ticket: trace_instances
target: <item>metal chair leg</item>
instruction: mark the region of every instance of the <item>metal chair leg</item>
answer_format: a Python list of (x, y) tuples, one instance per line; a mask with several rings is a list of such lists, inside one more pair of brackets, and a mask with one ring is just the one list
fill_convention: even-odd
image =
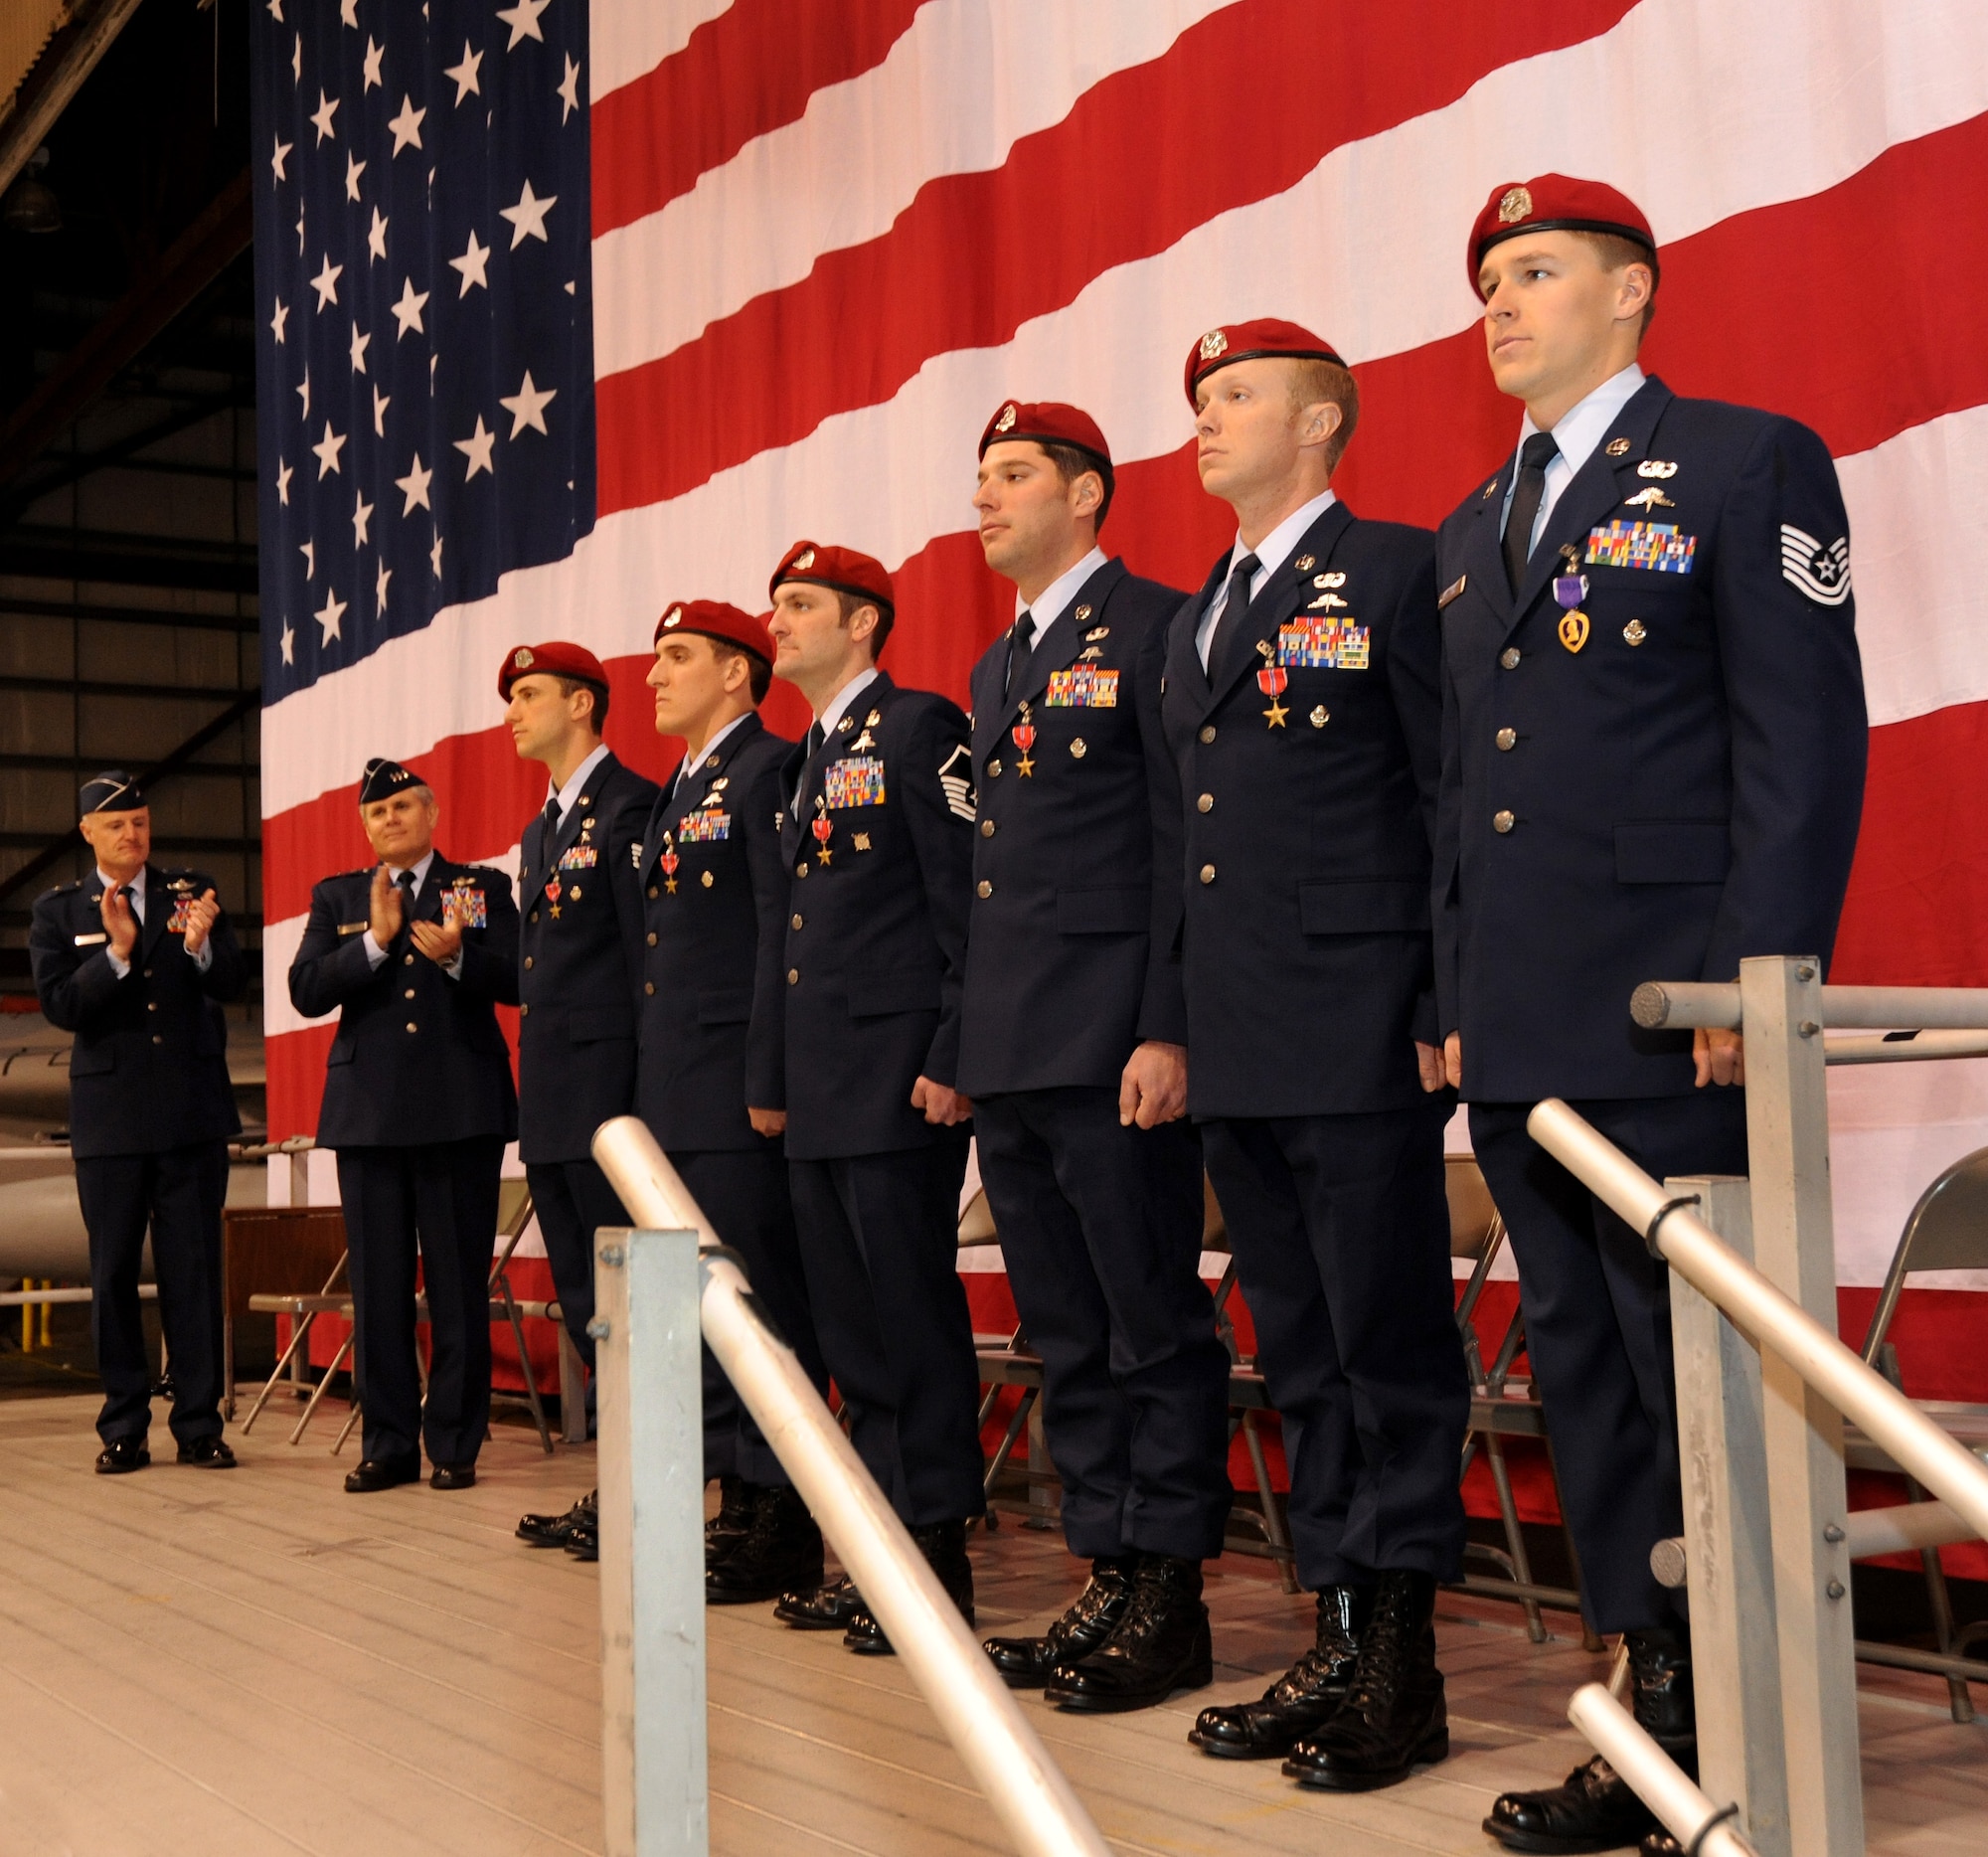
[(281, 1378), (307, 1337), (318, 1312), (313, 1310), (305, 1313), (293, 1321), (292, 1336), (280, 1359), (244, 1420), (240, 1429), (245, 1435), (251, 1428)]
[(330, 1454), (336, 1455), (341, 1453), (343, 1445), (361, 1417), (363, 1408), (361, 1402), (355, 1398), (351, 1405), (348, 1417), (334, 1441)]
[(990, 1461), (983, 1479), (983, 1489), (991, 1493), (996, 1478), (1007, 1463), (1027, 1422), (1038, 1397), (1038, 1388), (1024, 1387), (1001, 1442)]
[(1252, 1411), (1246, 1410), (1242, 1415), (1242, 1427), (1251, 1461), (1263, 1510), (1265, 1533), (1273, 1552), (1283, 1590), (1294, 1596), (1300, 1589), (1295, 1574), (1294, 1557), (1288, 1533), (1278, 1507), (1267, 1468), (1267, 1462)]
[(496, 1285), (518, 1351), (528, 1404), (546, 1454), (553, 1454), (555, 1446), (538, 1389), (522, 1326), (522, 1318), (506, 1277), (500, 1273), (496, 1280)]
[[(1513, 1493), (1508, 1466), (1501, 1442), (1494, 1433), (1486, 1436), (1485, 1447), (1494, 1483), (1516, 1582), (1528, 1586), (1533, 1584), (1531, 1569)], [(1526, 1617), (1529, 1640), (1535, 1644), (1544, 1644), (1548, 1638), (1539, 1604), (1530, 1598), (1521, 1602)]]
[(289, 1438), (292, 1446), (299, 1442), (302, 1435), (337, 1371), (352, 1351), (354, 1336), (349, 1332), (312, 1394)]

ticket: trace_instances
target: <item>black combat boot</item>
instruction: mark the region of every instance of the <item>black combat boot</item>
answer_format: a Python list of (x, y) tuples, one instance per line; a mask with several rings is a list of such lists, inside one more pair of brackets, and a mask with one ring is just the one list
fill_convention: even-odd
[(528, 1513), (521, 1518), (516, 1530), (517, 1537), (533, 1547), (564, 1548), (576, 1526), (583, 1526), (590, 1529), (597, 1525), (597, 1491), (590, 1491), (561, 1514)]
[(787, 1486), (757, 1487), (749, 1529), (715, 1567), (707, 1565), (706, 1596), (710, 1604), (752, 1604), (775, 1600), (792, 1591), (821, 1585), (824, 1554), (821, 1534), (798, 1492)]
[[(1561, 1787), (1502, 1794), (1482, 1826), (1508, 1850), (1562, 1857), (1626, 1848), (1665, 1834), (1657, 1818), (1613, 1769), (1598, 1755), (1572, 1772)], [(1624, 1633), (1631, 1669), (1631, 1710), (1634, 1718), (1694, 1779), (1697, 1773), (1695, 1706), (1688, 1638), (1680, 1628), (1656, 1627)]]
[[(974, 1595), (972, 1567), (965, 1548), (965, 1521), (955, 1520), (911, 1529), (912, 1539), (970, 1628), (974, 1621)], [(867, 1655), (895, 1655), (894, 1647), (874, 1615), (865, 1605), (850, 1619), (843, 1641), (850, 1650)]]
[(1443, 1681), (1436, 1662), (1433, 1620), (1435, 1582), (1427, 1573), (1395, 1571), (1382, 1575), (1344, 1701), (1323, 1727), (1294, 1746), (1282, 1770), (1306, 1786), (1352, 1791), (1375, 1789), (1401, 1781), (1414, 1765), (1446, 1759), (1448, 1742)]
[(1074, 1664), (1061, 1665), (1051, 1673), (1045, 1692), (1047, 1701), (1072, 1712), (1124, 1712), (1158, 1704), (1178, 1689), (1206, 1686), (1213, 1677), (1209, 1616), (1203, 1601), (1200, 1561), (1147, 1553), (1139, 1558), (1130, 1603), (1116, 1629), (1101, 1646)]
[(1318, 1595), (1315, 1643), (1257, 1700), (1202, 1710), (1188, 1739), (1213, 1757), (1241, 1760), (1282, 1759), (1298, 1741), (1325, 1725), (1345, 1697), (1373, 1602), (1373, 1591), (1341, 1585), (1322, 1589)]
[(1015, 1688), (1043, 1688), (1059, 1663), (1074, 1663), (1102, 1645), (1128, 1610), (1137, 1556), (1094, 1559), (1089, 1580), (1077, 1598), (1042, 1636), (988, 1638), (982, 1645), (1006, 1683)]
[(862, 1597), (846, 1573), (832, 1580), (782, 1593), (774, 1608), (775, 1616), (794, 1628), (802, 1630), (844, 1630), (863, 1609)]
[(757, 1488), (739, 1475), (727, 1474), (720, 1477), (721, 1503), (719, 1510), (705, 1524), (705, 1560), (707, 1575), (741, 1544), (751, 1527), (756, 1507)]

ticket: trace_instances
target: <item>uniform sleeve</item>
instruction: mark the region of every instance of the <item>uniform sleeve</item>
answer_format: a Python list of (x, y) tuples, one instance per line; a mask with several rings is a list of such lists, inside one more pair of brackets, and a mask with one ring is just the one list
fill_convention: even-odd
[(1437, 1037), (1442, 1040), (1461, 1027), (1458, 879), (1462, 778), (1459, 713), (1452, 671), (1445, 655), (1440, 665), (1441, 699), (1439, 773), (1432, 836), (1431, 901)]
[(1849, 570), (1848, 525), (1833, 462), (1817, 434), (1789, 421), (1774, 421), (1741, 466), (1721, 516), (1713, 597), (1732, 738), (1731, 860), (1701, 978), (1731, 982), (1742, 957), (1763, 954), (1831, 954), (1854, 853), (1864, 790), (1868, 729)]
[(468, 997), (485, 999), (497, 1004), (516, 1005), (519, 1000), (519, 917), (508, 876), (496, 870), (479, 870), (478, 876), (485, 894), (485, 928), (464, 933), (461, 971), (455, 982)]
[(85, 1033), (108, 1004), (119, 980), (103, 944), (85, 950), (74, 946), (74, 932), (69, 928), (65, 893), (55, 891), (38, 900), (33, 911), (30, 941), (32, 971), (43, 1015), (56, 1027), (74, 1033)]
[(920, 1074), (950, 1089), (956, 1077), (966, 942), (971, 894), (972, 836), (974, 813), (970, 749), (963, 715), (949, 704), (933, 705), (913, 729), (907, 752), (908, 766), (903, 783), (908, 827), (923, 882), (928, 917), (944, 962), (940, 991), (940, 1018)]
[(1190, 602), (1185, 596), (1170, 618), (1151, 627), (1134, 667), (1134, 700), (1144, 759), (1152, 825), (1151, 913), (1146, 974), (1136, 1026), (1136, 1039), (1184, 1045), (1188, 1042), (1181, 955), (1185, 831), (1178, 765), (1164, 736), (1161, 692), (1173, 623)]
[[(1390, 692), (1405, 742), (1419, 800), (1424, 832), (1434, 846), (1442, 762), (1444, 701), (1441, 682), (1439, 619), (1432, 536), (1414, 555), (1412, 568), (1391, 620), (1387, 645), (1387, 670)], [(1440, 1040), (1439, 1009), (1433, 970), (1425, 980), (1414, 1007), (1412, 1031), (1418, 1041), (1432, 1045)]]
[(377, 969), (369, 962), (360, 934), (339, 935), (339, 901), (330, 882), (314, 886), (306, 928), (289, 970), (288, 985), (292, 1006), (307, 1019), (323, 1017), (369, 990), (386, 970), (384, 964)]
[(746, 858), (756, 925), (756, 949), (751, 1004), (746, 1036), (745, 1079), (746, 1107), (776, 1110), (785, 1106), (783, 966), (789, 887), (788, 871), (776, 819), (783, 803), (783, 758), (770, 760), (750, 787), (743, 808)]
[[(228, 912), (224, 908), (218, 915), (205, 943), (212, 957), (200, 974), (201, 991), (209, 998), (218, 1002), (232, 1003), (244, 997), (248, 982), (248, 961), (234, 930)], [(203, 878), (202, 889), (218, 888)]]

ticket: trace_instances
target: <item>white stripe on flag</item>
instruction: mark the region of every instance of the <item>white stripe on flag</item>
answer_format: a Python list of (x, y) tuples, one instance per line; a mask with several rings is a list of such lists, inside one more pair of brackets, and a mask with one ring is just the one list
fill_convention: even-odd
[(682, 50), (698, 27), (730, 10), (734, 0), (594, 0), (588, 15), (591, 71), (586, 78), (589, 100), (595, 100), (648, 73)]

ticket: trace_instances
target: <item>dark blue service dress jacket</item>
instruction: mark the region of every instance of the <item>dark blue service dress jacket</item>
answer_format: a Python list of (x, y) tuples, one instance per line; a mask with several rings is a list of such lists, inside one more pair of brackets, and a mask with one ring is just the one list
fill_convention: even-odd
[(972, 768), (966, 717), (937, 694), (901, 688), (880, 672), (812, 758), (795, 749), (786, 764), (781, 846), (789, 877), (783, 1023), (788, 1158), (809, 1161), (906, 1150), (958, 1137), (928, 1123), (909, 1099), (919, 1075), (951, 1088), (956, 1079), (974, 825)]
[[(306, 1018), (341, 1012), (330, 1050), (316, 1138), (323, 1147), (417, 1146), (489, 1135), (508, 1141), (518, 1130), (509, 1052), (493, 1008), (516, 1003), (518, 919), (508, 875), (492, 868), (456, 864), (437, 853), (380, 967), (371, 967), (364, 944), (369, 918), (373, 867), (328, 877), (314, 886), (307, 925), (287, 978), (292, 1004)], [(453, 979), (413, 945), (411, 923), (446, 920), (462, 925), (461, 977)]]
[(1189, 1108), (1196, 1116), (1266, 1117), (1356, 1113), (1407, 1106), (1422, 1099), (1412, 1042), (1436, 1035), (1427, 880), (1440, 744), (1433, 539), (1425, 530), (1358, 519), (1339, 501), (1320, 516), (1243, 613), (1223, 612), (1205, 674), (1194, 641), (1199, 621), (1231, 572), (1227, 553), (1172, 623), (1162, 715), (1179, 769), (1185, 831), (1183, 958), (1189, 1027)]
[(657, 797), (642, 835), (640, 869), (646, 919), (638, 1093), (641, 1113), (666, 1151), (760, 1151), (767, 1143), (749, 1124), (746, 1107), (784, 1107), (781, 1021), (785, 1006), (782, 960), (790, 873), (780, 834), (784, 766), (795, 745), (768, 732), (752, 713), (696, 764), (676, 792)]
[(659, 793), (655, 784), (621, 764), (610, 752), (596, 767), (550, 844), (543, 809), (522, 834), (520, 884), (520, 1158), (528, 1164), (588, 1160), (593, 1133), (602, 1122), (635, 1108), (637, 1007), (642, 979), (643, 900), (636, 863), (648, 815)]
[(221, 1003), (242, 997), (248, 968), (225, 910), (210, 930), (211, 961), (204, 972), (184, 951), (184, 907), (218, 885), (196, 870), (165, 870), (146, 865), (146, 913), (126, 975), (120, 978), (111, 966), (100, 912), (101, 884), (97, 875), (45, 892), (34, 905), (30, 935), (32, 969), (41, 1008), (50, 1023), (72, 1033), (70, 1123), (72, 1150), (78, 1159), (163, 1151), (242, 1132), (226, 1060), (227, 1026)]
[(970, 1096), (1077, 1086), (1115, 1088), (1133, 1047), (1143, 1041), (1188, 1042), (1178, 944), (1182, 827), (1177, 774), (1159, 715), (1169, 621), (1185, 597), (1178, 591), (1133, 576), (1115, 559), (1094, 572), (1039, 640), (1023, 676), (1004, 700), (1009, 637), (997, 637), (972, 671), (972, 755), (978, 799), (959, 1071), (960, 1087)]
[(1831, 458), (1818, 434), (1785, 418), (1721, 403), (1680, 399), (1649, 378), (1555, 504), (1515, 599), (1501, 564), (1500, 518), (1513, 460), (1447, 519), (1439, 534), (1445, 743), (1434, 881), (1442, 1029), (1461, 1031), (1464, 1096), (1478, 1101), (1688, 1095), (1694, 1087), (1690, 1034), (1636, 1029), (1628, 1005), (1643, 980), (1735, 980), (1742, 955), (1830, 953), (1855, 849), (1866, 761), (1866, 718), (1849, 571), (1848, 524)]

